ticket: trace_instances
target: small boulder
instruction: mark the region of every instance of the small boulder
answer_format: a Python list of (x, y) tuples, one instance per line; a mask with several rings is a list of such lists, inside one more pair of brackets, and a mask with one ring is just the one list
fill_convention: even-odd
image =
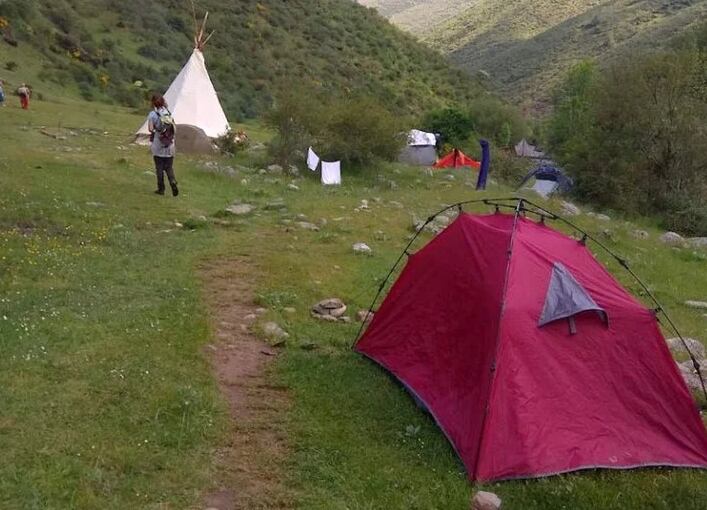
[(697, 301), (689, 300), (684, 302), (684, 304), (689, 307), (693, 308), (702, 309), (707, 309), (707, 302), (701, 301)]
[(679, 246), (683, 246), (685, 241), (683, 237), (677, 233), (668, 231), (670, 232), (666, 232), (659, 237), (659, 240), (663, 243), (669, 246), (673, 246), (675, 247)]
[(267, 167), (267, 172), (271, 174), (275, 174), (278, 175), (283, 173), (283, 167), (280, 165), (276, 164), (272, 164)]
[(677, 354), (686, 353), (685, 344), (691, 353), (698, 358), (704, 358), (706, 353), (704, 344), (697, 339), (684, 337), (684, 343), (679, 337), (675, 337), (666, 340), (672, 353)]
[(315, 224), (303, 221), (299, 221), (301, 222), (297, 222), (297, 226), (302, 229), (305, 230), (315, 231), (315, 232), (320, 230), (320, 228), (316, 225)]
[(632, 237), (636, 238), (637, 239), (648, 239), (650, 236), (648, 232), (644, 230), (640, 230), (636, 229), (638, 230), (633, 230), (631, 233)]
[(359, 322), (363, 322), (368, 323), (372, 320), (374, 316), (374, 312), (370, 312), (367, 310), (359, 310), (356, 315), (356, 320)]
[(289, 185), (288, 183), (287, 189), (293, 191), (299, 191), (300, 189), (296, 184), (292, 183), (290, 183)]
[(290, 176), (295, 177), (299, 177), (300, 175), (300, 171), (297, 166), (293, 165), (289, 165), (287, 170), (287, 174)]
[(225, 211), (233, 215), (240, 216), (251, 214), (256, 208), (255, 206), (250, 204), (234, 203), (226, 208)]
[(372, 249), (365, 243), (359, 242), (354, 244), (352, 248), (354, 252), (354, 253), (359, 254), (372, 255)]
[(276, 211), (280, 211), (286, 209), (287, 207), (283, 199), (279, 198), (274, 200), (267, 203), (264, 207), (265, 210)]
[(263, 331), (266, 336), (267, 337), (272, 340), (282, 340), (288, 338), (289, 334), (282, 329), (277, 323), (273, 322), (266, 322), (263, 327)]
[(605, 221), (610, 221), (611, 219), (608, 215), (602, 214), (598, 214), (595, 216), (597, 220), (607, 222)]
[(480, 491), (477, 492), (472, 501), (471, 510), (496, 510), (501, 509), (502, 501), (496, 494), (488, 492)]
[(561, 206), (561, 210), (562, 214), (569, 216), (576, 216), (581, 214), (581, 209), (575, 205), (571, 203), (566, 201), (562, 201)]
[(446, 174), (444, 178), (449, 181), (455, 181), (456, 179), (456, 177), (452, 174)]
[(707, 237), (694, 237), (692, 238), (688, 238), (687, 241), (690, 246), (696, 248), (707, 248)]
[[(679, 370), (689, 389), (694, 390), (701, 390), (702, 386), (700, 378), (694, 368), (692, 360), (677, 363)], [(701, 367), (707, 367), (707, 360), (703, 359), (698, 361)]]
[(335, 298), (331, 298), (320, 301), (312, 307), (312, 315), (327, 316), (337, 319), (345, 314), (347, 310), (347, 307), (341, 299)]

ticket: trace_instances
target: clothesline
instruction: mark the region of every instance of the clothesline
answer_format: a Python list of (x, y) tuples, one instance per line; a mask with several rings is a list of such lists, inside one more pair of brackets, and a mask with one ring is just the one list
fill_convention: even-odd
[(329, 162), (323, 161), (314, 151), (312, 147), (310, 146), (307, 153), (307, 166), (312, 172), (316, 171), (321, 162), (321, 182), (325, 185), (340, 185), (342, 181), (341, 178), (341, 161)]

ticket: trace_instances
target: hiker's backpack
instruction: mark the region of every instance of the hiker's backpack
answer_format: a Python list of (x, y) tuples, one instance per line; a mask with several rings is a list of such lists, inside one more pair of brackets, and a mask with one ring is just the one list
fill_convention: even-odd
[(171, 113), (166, 109), (160, 109), (158, 112), (158, 121), (155, 130), (157, 132), (160, 143), (165, 147), (171, 146), (174, 141), (176, 134), (176, 125)]

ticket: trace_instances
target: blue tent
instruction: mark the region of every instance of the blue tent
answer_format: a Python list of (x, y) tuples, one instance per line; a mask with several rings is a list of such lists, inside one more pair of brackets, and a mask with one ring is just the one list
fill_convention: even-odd
[(554, 193), (566, 193), (572, 190), (573, 184), (573, 180), (564, 173), (562, 169), (549, 165), (541, 165), (528, 173), (521, 183), (519, 187), (523, 187), (527, 182), (534, 178), (536, 184), (531, 188), (545, 198)]

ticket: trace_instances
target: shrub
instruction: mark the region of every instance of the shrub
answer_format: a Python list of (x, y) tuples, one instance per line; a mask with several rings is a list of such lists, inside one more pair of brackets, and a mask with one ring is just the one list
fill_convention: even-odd
[(421, 123), (424, 130), (430, 132), (441, 134), (444, 142), (457, 147), (462, 146), (469, 138), (474, 128), (474, 125), (471, 117), (468, 113), (457, 108), (446, 108), (429, 112), (423, 119)]
[(5, 69), (8, 71), (12, 72), (18, 69), (18, 65), (17, 63), (13, 61), (10, 61), (5, 64)]
[(705, 49), (697, 49), (634, 57), (631, 62), (622, 62), (611, 67), (599, 77), (587, 65), (574, 69), (556, 100), (556, 112), (549, 126), (549, 136), (553, 151), (575, 178), (576, 192), (581, 198), (612, 208), (635, 213), (660, 215), (665, 227), (691, 234), (707, 234), (707, 176), (704, 171), (707, 166), (707, 155), (703, 152), (707, 142), (704, 120), (707, 115), (707, 83), (704, 79)]
[(400, 120), (375, 99), (369, 97), (341, 98), (323, 95), (320, 91), (303, 88), (296, 88), (277, 95), (274, 107), (266, 117), (266, 123), (277, 133), (269, 146), (270, 155), (279, 163), (285, 165), (292, 163), (309, 145), (314, 146), (325, 159), (340, 160), (355, 165), (365, 165), (377, 159), (391, 161), (396, 158), (405, 141), (400, 134), (404, 129)]

